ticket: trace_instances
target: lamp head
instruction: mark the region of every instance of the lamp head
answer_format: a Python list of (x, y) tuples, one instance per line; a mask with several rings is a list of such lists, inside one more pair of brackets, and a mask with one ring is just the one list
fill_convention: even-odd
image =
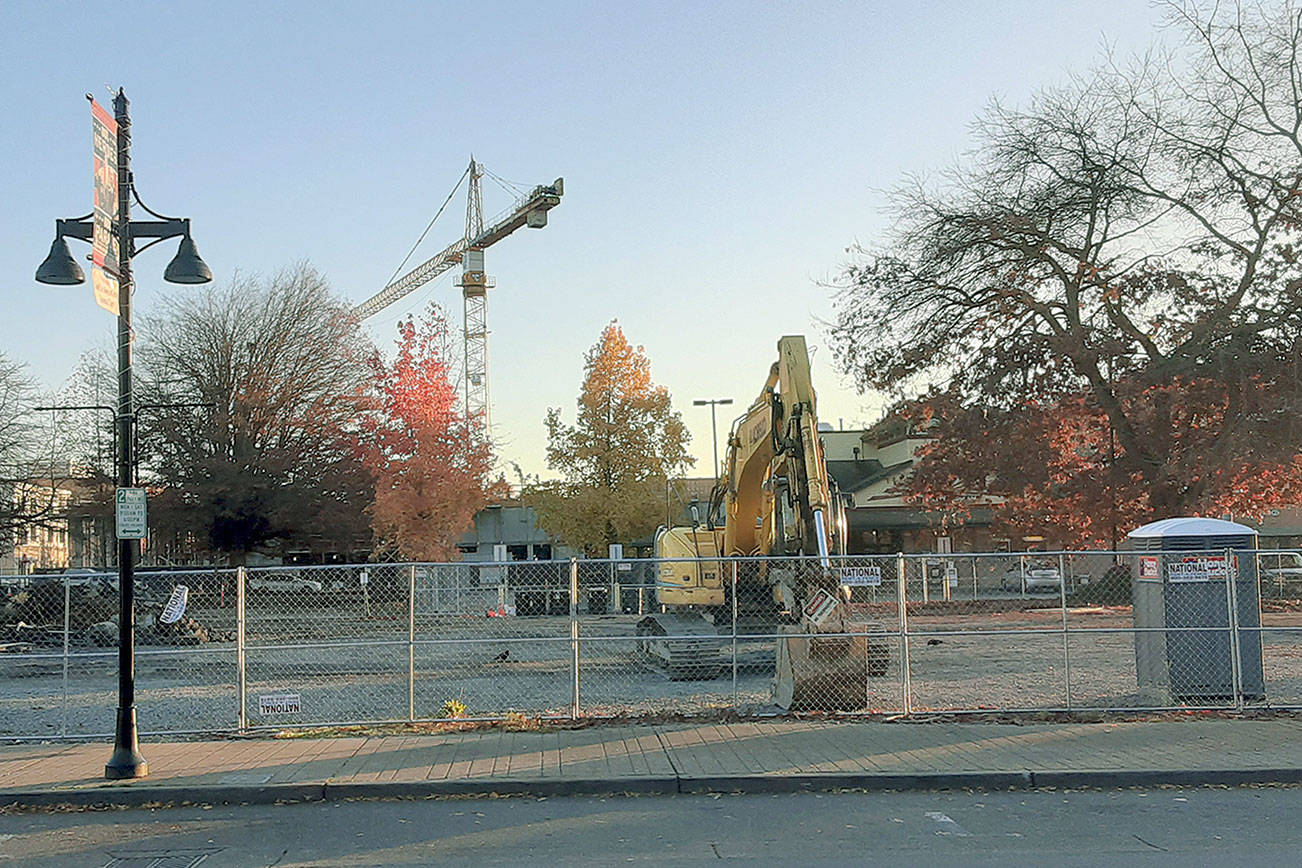
[(195, 244), (190, 236), (186, 235), (181, 242), (176, 254), (166, 268), (164, 275), (165, 281), (178, 284), (200, 284), (212, 281), (213, 277), (211, 270), (199, 255)]
[(59, 235), (52, 244), (48, 255), (38, 268), (35, 275), (36, 282), (53, 285), (74, 285), (83, 283), (86, 279), (83, 270), (73, 257), (63, 236)]

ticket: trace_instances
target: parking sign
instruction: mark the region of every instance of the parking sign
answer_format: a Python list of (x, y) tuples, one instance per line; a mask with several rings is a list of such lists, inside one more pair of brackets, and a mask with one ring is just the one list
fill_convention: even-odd
[(147, 535), (147, 510), (145, 488), (117, 488), (116, 493), (115, 515), (116, 521), (116, 538), (121, 539), (145, 539)]

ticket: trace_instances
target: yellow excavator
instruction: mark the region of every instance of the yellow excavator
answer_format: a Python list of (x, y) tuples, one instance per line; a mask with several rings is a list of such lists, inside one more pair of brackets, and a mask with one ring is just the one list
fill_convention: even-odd
[(832, 556), (844, 553), (845, 509), (827, 472), (819, 430), (805, 337), (788, 335), (777, 341), (778, 356), (759, 395), (729, 432), (724, 470), (714, 487), (704, 524), (694, 518), (692, 526), (663, 528), (656, 535), (658, 613), (643, 618), (636, 627), (642, 652), (677, 679), (715, 677), (722, 669), (720, 636), (739, 624), (749, 633), (777, 633), (774, 701), (785, 709), (857, 710), (866, 706), (867, 677), (884, 675), (889, 659), (885, 644), (867, 639), (872, 625), (852, 622)]

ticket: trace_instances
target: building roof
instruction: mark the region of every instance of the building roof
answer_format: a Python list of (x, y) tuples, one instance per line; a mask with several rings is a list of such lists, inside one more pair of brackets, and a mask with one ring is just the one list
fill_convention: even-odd
[(913, 461), (909, 460), (885, 466), (878, 459), (859, 459), (857, 460), (830, 460), (826, 462), (828, 472), (836, 482), (841, 491), (851, 493), (856, 492), (882, 481), (898, 476), (912, 466)]

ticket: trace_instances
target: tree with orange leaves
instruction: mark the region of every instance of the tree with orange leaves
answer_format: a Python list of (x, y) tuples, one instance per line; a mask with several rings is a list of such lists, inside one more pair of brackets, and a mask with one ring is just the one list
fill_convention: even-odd
[(547, 466), (561, 474), (560, 480), (535, 484), (526, 491), (526, 500), (539, 512), (541, 524), (569, 545), (603, 556), (609, 543), (628, 543), (651, 534), (662, 516), (667, 479), (694, 463), (685, 448), (690, 438), (679, 413), (673, 410), (669, 390), (652, 382), (650, 362), (641, 346), (631, 346), (617, 322), (611, 322), (585, 357), (585, 375), (579, 396), (576, 425), (563, 423), (559, 408), (547, 411)]
[(458, 412), (449, 366), (448, 328), (440, 309), (433, 303), (419, 322), (409, 317), (398, 324), (397, 356), (390, 365), (378, 365), (381, 411), (372, 423), (373, 460), (376, 472), (375, 499), (370, 512), (378, 547), (412, 560), (445, 561), (456, 557), (456, 540), (471, 527), (474, 514), (488, 502), (493, 487), (488, 481), (493, 462), (492, 449), (481, 432)]

